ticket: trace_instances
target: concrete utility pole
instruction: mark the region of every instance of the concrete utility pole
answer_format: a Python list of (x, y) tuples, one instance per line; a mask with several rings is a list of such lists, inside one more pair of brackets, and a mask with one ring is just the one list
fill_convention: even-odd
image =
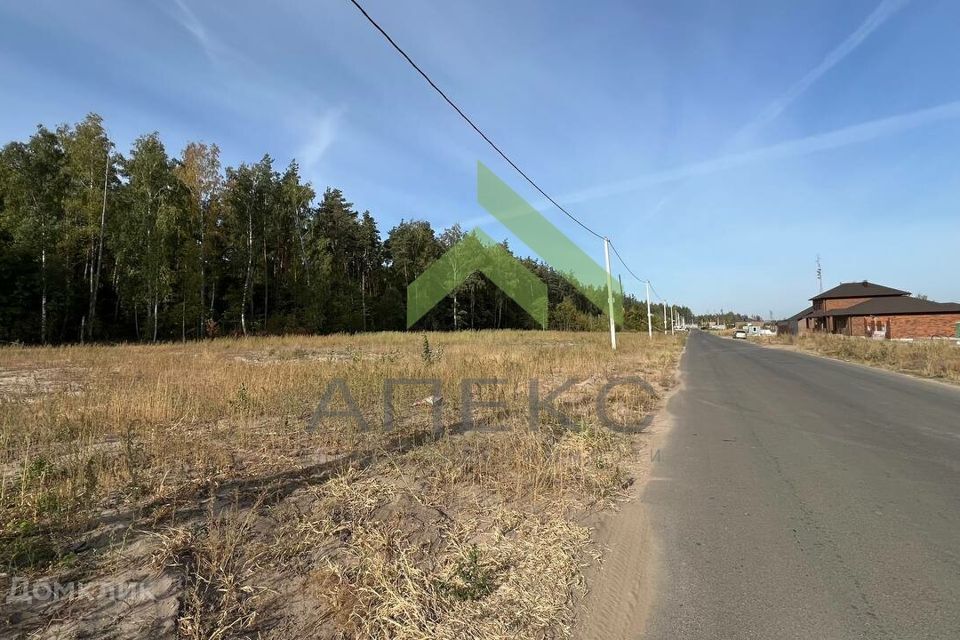
[(666, 334), (667, 330), (667, 304), (665, 300), (663, 303), (663, 314), (664, 330), (664, 334)]
[(612, 280), (610, 264), (609, 247), (609, 241), (605, 236), (604, 241), (605, 258), (607, 277), (608, 301), (609, 323), (610, 328), (611, 346), (613, 350), (617, 350), (614, 311), (614, 296), (612, 288)]
[(671, 304), (670, 309), (670, 332), (672, 336), (674, 334), (675, 322), (675, 317), (674, 313), (675, 313), (674, 309)]
[(648, 337), (652, 339), (652, 317), (650, 301), (650, 285), (649, 281), (645, 281), (646, 291), (647, 318), (648, 322)]

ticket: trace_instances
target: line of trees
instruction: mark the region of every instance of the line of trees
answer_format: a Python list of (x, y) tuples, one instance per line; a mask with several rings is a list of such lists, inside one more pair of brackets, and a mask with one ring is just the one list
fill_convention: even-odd
[(749, 315), (736, 312), (724, 312), (722, 311), (718, 313), (704, 314), (695, 316), (695, 321), (701, 325), (708, 325), (716, 323), (723, 324), (727, 326), (733, 326), (739, 323), (753, 322), (758, 323), (766, 322), (761, 315)]
[[(279, 171), (268, 154), (255, 163), (222, 168), (218, 146), (189, 142), (177, 158), (169, 156), (157, 132), (139, 137), (125, 156), (115, 150), (98, 115), (90, 114), (81, 123), (52, 130), (40, 125), (28, 141), (7, 143), (0, 152), (0, 341), (34, 343), (183, 340), (229, 335), (404, 330), (406, 286), (465, 233), (458, 225), (437, 232), (424, 220), (401, 221), (383, 238), (370, 212), (358, 212), (338, 189), (328, 188), (319, 196), (301, 176), (296, 162)], [(477, 273), (417, 325), (434, 330), (501, 327), (533, 328), (533, 320), (482, 276)], [(606, 327), (598, 311), (554, 269), (525, 257), (521, 261), (548, 285), (551, 327), (572, 330), (601, 330)], [(646, 329), (646, 306), (627, 296), (625, 328)]]

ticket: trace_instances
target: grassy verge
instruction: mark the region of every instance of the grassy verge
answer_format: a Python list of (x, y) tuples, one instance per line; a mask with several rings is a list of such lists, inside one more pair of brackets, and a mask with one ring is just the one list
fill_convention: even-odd
[[(453, 334), (401, 334), (225, 340), (181, 345), (0, 349), (0, 590), (17, 596), (0, 603), (0, 627), (14, 633), (212, 638), (247, 637), (532, 638), (566, 636), (583, 560), (590, 551), (589, 532), (577, 523), (585, 512), (611, 506), (628, 484), (638, 438), (605, 427), (595, 403), (603, 384), (621, 376), (640, 376), (652, 384), (651, 391), (623, 385), (610, 391), (605, 411), (616, 423), (635, 424), (655, 408), (660, 392), (672, 386), (683, 338), (622, 335), (618, 352), (610, 352), (604, 335), (554, 332), (484, 332)], [(569, 421), (544, 409), (530, 425), (531, 379), (541, 399), (573, 379), (552, 403)], [(398, 384), (384, 425), (384, 380), (435, 380), (438, 386)], [(49, 584), (82, 588), (84, 597), (46, 597)], [(116, 598), (118, 585), (137, 588), (130, 597)], [(472, 404), (471, 421), (462, 421), (463, 403)], [(329, 399), (324, 414), (313, 416), (319, 400)]]
[(847, 361), (860, 363), (919, 376), (960, 383), (960, 348), (954, 340), (921, 340), (910, 342), (872, 340), (834, 335), (815, 334), (801, 336), (783, 335), (765, 340), (770, 343), (790, 346), (798, 349)]

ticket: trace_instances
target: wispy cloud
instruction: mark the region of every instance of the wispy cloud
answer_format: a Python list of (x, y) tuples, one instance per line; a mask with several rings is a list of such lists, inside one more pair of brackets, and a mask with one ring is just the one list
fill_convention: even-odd
[(341, 108), (333, 108), (314, 118), (305, 128), (305, 141), (297, 151), (297, 157), (305, 171), (309, 171), (317, 165), (334, 141), (337, 134), (338, 126), (345, 110)]
[(191, 8), (187, 0), (175, 0), (166, 6), (168, 14), (185, 32), (191, 35), (210, 62), (219, 68), (219, 79), (230, 87), (230, 95), (234, 97), (239, 93), (249, 97), (238, 104), (259, 116), (265, 113), (285, 113), (280, 120), (299, 142), (294, 155), (303, 171), (309, 172), (315, 168), (336, 139), (345, 108), (330, 108), (319, 112), (303, 105), (316, 102), (316, 98), (295, 85), (285, 85), (276, 73), (264, 68), (254, 60), (223, 41)]
[(651, 186), (724, 171), (745, 165), (827, 151), (903, 132), (936, 123), (960, 118), (960, 100), (937, 106), (862, 123), (831, 131), (739, 153), (727, 155), (663, 171), (646, 174), (635, 178), (583, 190), (563, 196), (559, 199), (565, 203), (576, 203), (639, 190)]
[(237, 60), (241, 57), (239, 53), (224, 43), (210, 32), (203, 23), (183, 0), (173, 0), (177, 10), (169, 12), (173, 19), (197, 41), (206, 56), (212, 63), (220, 65), (233, 60)]
[(846, 37), (841, 43), (828, 53), (820, 63), (808, 72), (782, 95), (768, 105), (760, 115), (737, 133), (735, 139), (747, 138), (751, 135), (779, 117), (785, 110), (821, 78), (856, 50), (879, 28), (908, 4), (910, 0), (882, 0), (879, 4), (860, 26)]
[[(858, 28), (851, 33), (839, 44), (827, 54), (821, 62), (807, 73), (782, 95), (768, 105), (759, 116), (739, 129), (731, 138), (725, 146), (729, 149), (752, 138), (756, 133), (775, 120), (827, 73), (855, 51), (859, 47), (878, 29), (908, 4), (911, 0), (882, 0)], [(675, 183), (672, 190), (661, 198), (650, 215), (658, 214), (684, 190), (682, 179), (689, 176), (682, 176), (668, 181)], [(749, 162), (753, 151), (735, 156), (725, 156), (725, 159), (740, 158), (737, 164)]]

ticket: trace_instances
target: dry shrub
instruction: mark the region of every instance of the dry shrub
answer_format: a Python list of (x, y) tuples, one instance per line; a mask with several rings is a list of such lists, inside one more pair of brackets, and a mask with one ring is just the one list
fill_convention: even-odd
[(632, 450), (629, 438), (600, 427), (584, 427), (577, 431), (561, 430), (555, 432), (518, 430), (505, 432), (467, 434), (460, 438), (443, 440), (435, 445), (411, 453), (410, 462), (432, 495), (441, 500), (448, 488), (464, 483), (473, 485), (483, 492), (492, 492), (508, 500), (527, 500), (536, 502), (542, 499), (562, 498), (586, 502), (601, 502), (615, 496), (626, 484), (625, 460)]
[(351, 584), (358, 603), (355, 625), (356, 636), (405, 639), (452, 638), (540, 638), (550, 635), (567, 635), (570, 619), (567, 605), (579, 583), (579, 559), (588, 539), (588, 530), (560, 519), (539, 520), (522, 514), (500, 513), (488, 515), (500, 525), (481, 542), (469, 542), (469, 530), (453, 530), (447, 535), (447, 550), (434, 567), (418, 562), (418, 549), (407, 544), (403, 536), (384, 530), (365, 531), (354, 543), (356, 564), (338, 574), (341, 582)]
[(449, 513), (422, 500), (419, 492), (396, 485), (403, 477), (356, 476), (352, 474), (315, 490), (316, 499), (287, 532), (281, 533), (279, 546), (290, 540), (300, 554), (323, 549), (323, 562), (312, 572), (320, 586), (317, 606), (327, 609), (327, 616), (347, 638), (537, 638), (567, 635), (570, 619), (569, 601), (580, 587), (579, 566), (589, 538), (587, 530), (547, 511), (538, 514), (510, 509), (496, 500), (482, 508), (461, 506)]
[(258, 608), (267, 595), (257, 578), (269, 549), (257, 543), (250, 531), (258, 514), (255, 508), (246, 511), (229, 510), (219, 516), (210, 515), (202, 525), (194, 528), (175, 528), (167, 531), (160, 536), (162, 543), (155, 556), (155, 563), (167, 570), (174, 570), (182, 576), (183, 589), (178, 617), (179, 634), (183, 639), (210, 640), (236, 637), (255, 631), (259, 621)]

